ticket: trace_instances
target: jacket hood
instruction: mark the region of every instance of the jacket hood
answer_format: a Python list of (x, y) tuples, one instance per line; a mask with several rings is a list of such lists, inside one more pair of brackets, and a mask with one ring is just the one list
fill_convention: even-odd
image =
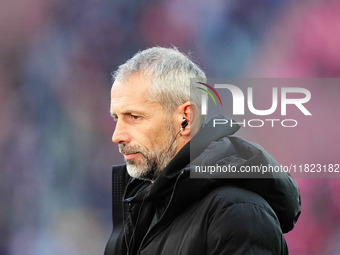
[(165, 213), (164, 217), (170, 218), (189, 204), (203, 197), (210, 191), (220, 186), (227, 185), (236, 185), (247, 189), (257, 193), (263, 197), (269, 204), (275, 212), (280, 222), (281, 228), (284, 233), (290, 231), (293, 227), (300, 213), (300, 197), (296, 182), (287, 173), (275, 173), (265, 178), (240, 179), (222, 178), (190, 178), (190, 165), (232, 165), (237, 167), (249, 165), (278, 165), (274, 158), (260, 146), (240, 138), (232, 136), (240, 127), (236, 124), (231, 127), (228, 125), (218, 125), (213, 128), (213, 118), (226, 118), (221, 116), (214, 116), (211, 121), (207, 123), (191, 141), (184, 146), (163, 170), (160, 175), (153, 184), (143, 181), (135, 179), (131, 179), (127, 188), (124, 202), (135, 203), (139, 203), (142, 201), (163, 201), (162, 204), (167, 201)]

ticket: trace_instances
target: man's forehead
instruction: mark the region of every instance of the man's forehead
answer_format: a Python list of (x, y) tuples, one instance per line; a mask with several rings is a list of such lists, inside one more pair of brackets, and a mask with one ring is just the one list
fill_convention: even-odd
[(117, 107), (130, 106), (128, 107), (143, 105), (150, 103), (146, 98), (144, 93), (133, 93), (126, 90), (112, 90), (111, 95), (111, 107)]
[(126, 84), (119, 83), (115, 84), (115, 82), (112, 86), (111, 91), (111, 102), (122, 101), (124, 100), (141, 101), (147, 102), (147, 87), (143, 86), (139, 86), (138, 84), (134, 84), (124, 83)]
[(142, 80), (135, 79), (134, 81), (122, 83), (118, 82), (114, 82), (111, 89), (111, 104), (110, 108), (111, 114), (115, 114), (119, 112), (123, 113), (127, 112), (146, 111), (151, 109), (149, 108), (154, 106), (159, 103), (150, 102), (147, 97), (147, 92), (149, 85)]
[(123, 81), (117, 80), (114, 81), (111, 90), (111, 97), (115, 93), (119, 92), (124, 93), (124, 92), (138, 95), (144, 95), (151, 85), (151, 81), (145, 78), (145, 76), (141, 74), (133, 74)]

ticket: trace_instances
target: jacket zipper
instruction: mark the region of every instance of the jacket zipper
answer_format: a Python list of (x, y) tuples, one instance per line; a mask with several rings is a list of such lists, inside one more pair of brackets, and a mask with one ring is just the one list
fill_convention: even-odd
[[(183, 174), (185, 170), (183, 169), (178, 176), (174, 185), (174, 188), (170, 197), (170, 199), (165, 210), (163, 214), (159, 220), (159, 221), (162, 220), (163, 217), (166, 213), (168, 209), (170, 204), (171, 204), (173, 197), (174, 194), (176, 189), (177, 184), (180, 178)], [(149, 233), (153, 228), (149, 228), (147, 232), (144, 236), (142, 240), (138, 250), (137, 255), (140, 254), (141, 249), (146, 238)]]

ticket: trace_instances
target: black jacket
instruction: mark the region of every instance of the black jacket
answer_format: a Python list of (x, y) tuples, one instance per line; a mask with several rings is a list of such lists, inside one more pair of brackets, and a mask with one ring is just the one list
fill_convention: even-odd
[(213, 165), (217, 163), (221, 165), (231, 164), (238, 166), (267, 164), (278, 165), (272, 156), (257, 145), (248, 142), (238, 137), (230, 136), (239, 128), (232, 128), (222, 125), (214, 127), (209, 122), (174, 158), (163, 171), (153, 184), (128, 177), (125, 166), (113, 167), (113, 231), (105, 250), (105, 255), (136, 254), (150, 255), (201, 254), (262, 254), (288, 254), (287, 246), (282, 234), (292, 229), (300, 213), (300, 197), (296, 182), (286, 173), (276, 173), (266, 178), (246, 179), (229, 179), (190, 178), (190, 158), (197, 164)]

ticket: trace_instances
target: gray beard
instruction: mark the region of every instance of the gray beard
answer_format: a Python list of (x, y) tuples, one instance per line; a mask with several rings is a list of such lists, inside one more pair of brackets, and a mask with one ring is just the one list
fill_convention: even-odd
[(143, 159), (139, 160), (132, 159), (126, 161), (127, 167), (127, 172), (131, 177), (143, 180), (151, 181), (155, 180), (166, 166), (172, 159), (175, 155), (176, 150), (177, 146), (177, 140), (172, 141), (176, 134), (174, 134), (172, 127), (168, 132), (167, 136), (172, 139), (164, 145), (159, 148), (155, 148), (151, 153), (146, 150), (143, 147), (139, 146), (119, 145), (119, 149), (121, 153), (133, 153), (137, 152), (142, 153)]

